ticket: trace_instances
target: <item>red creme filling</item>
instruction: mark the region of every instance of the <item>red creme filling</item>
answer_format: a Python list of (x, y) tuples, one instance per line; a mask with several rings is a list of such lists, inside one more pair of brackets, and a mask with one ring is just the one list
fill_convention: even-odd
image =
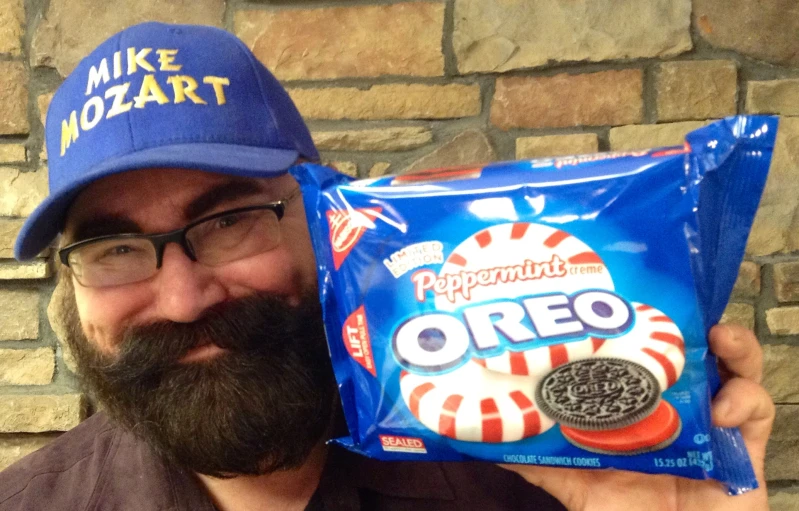
[(579, 430), (561, 425), (562, 434), (582, 446), (608, 451), (617, 451), (622, 452), (648, 448), (667, 441), (673, 436), (680, 426), (679, 416), (674, 407), (664, 400), (659, 405), (653, 413), (637, 423), (617, 429), (598, 431)]

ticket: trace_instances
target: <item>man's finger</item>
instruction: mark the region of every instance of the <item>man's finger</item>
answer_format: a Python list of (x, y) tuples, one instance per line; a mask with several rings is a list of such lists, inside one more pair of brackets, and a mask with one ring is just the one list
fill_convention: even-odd
[(719, 357), (724, 369), (728, 372), (730, 377), (742, 377), (758, 383), (762, 380), (762, 368), (763, 360), (762, 349), (753, 332), (741, 326), (732, 324), (715, 325), (709, 332), (709, 344), (712, 351)]
[(752, 452), (749, 454), (762, 456), (771, 430), (775, 415), (775, 406), (768, 392), (760, 385), (748, 379), (740, 378), (734, 378), (725, 384), (714, 399), (712, 409), (713, 425), (721, 427), (739, 427), (748, 446), (758, 448), (758, 453)]

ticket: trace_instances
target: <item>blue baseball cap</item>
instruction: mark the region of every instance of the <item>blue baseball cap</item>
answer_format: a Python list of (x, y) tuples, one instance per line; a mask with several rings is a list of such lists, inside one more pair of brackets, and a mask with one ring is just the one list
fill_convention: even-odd
[(49, 173), (49, 195), (26, 220), (16, 241), (14, 253), (18, 260), (32, 259), (53, 240), (63, 228), (67, 210), (81, 190), (94, 181), (109, 175), (131, 170), (159, 167), (189, 168), (248, 177), (270, 177), (282, 174), (300, 157), (314, 161), (320, 159), (307, 127), (285, 89), (238, 38), (223, 30), (209, 26), (173, 25), (150, 22), (127, 28), (108, 39), (82, 60), (55, 93), (48, 110), (45, 133)]

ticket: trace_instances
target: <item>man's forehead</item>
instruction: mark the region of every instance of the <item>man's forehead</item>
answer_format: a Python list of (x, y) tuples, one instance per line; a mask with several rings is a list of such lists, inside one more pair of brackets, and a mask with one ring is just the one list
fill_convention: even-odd
[(278, 200), (292, 188), (293, 179), (288, 175), (272, 178), (249, 178), (197, 170), (172, 168), (161, 168), (130, 171), (105, 177), (96, 181), (84, 189), (71, 205), (66, 218), (67, 232), (76, 225), (96, 218), (115, 217), (135, 220), (139, 217), (161, 216), (174, 218), (179, 216), (188, 217), (201, 213), (216, 201), (224, 203), (228, 199), (233, 200), (237, 197), (260, 195), (269, 200)]

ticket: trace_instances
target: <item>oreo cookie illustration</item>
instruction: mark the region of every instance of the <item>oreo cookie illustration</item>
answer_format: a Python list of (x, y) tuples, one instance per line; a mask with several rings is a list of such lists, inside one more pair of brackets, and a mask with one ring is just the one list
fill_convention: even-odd
[(561, 426), (560, 430), (565, 439), (575, 446), (588, 451), (601, 454), (630, 456), (660, 450), (672, 444), (679, 436), (682, 430), (682, 422), (675, 408), (663, 399), (652, 414), (635, 424), (613, 430), (597, 431), (582, 430)]
[(617, 429), (637, 423), (651, 414), (660, 402), (660, 386), (654, 375), (641, 365), (627, 360), (612, 358), (592, 358), (568, 363), (557, 368), (539, 382), (535, 394), (537, 404), (542, 413), (565, 426), (581, 430), (602, 430)]

